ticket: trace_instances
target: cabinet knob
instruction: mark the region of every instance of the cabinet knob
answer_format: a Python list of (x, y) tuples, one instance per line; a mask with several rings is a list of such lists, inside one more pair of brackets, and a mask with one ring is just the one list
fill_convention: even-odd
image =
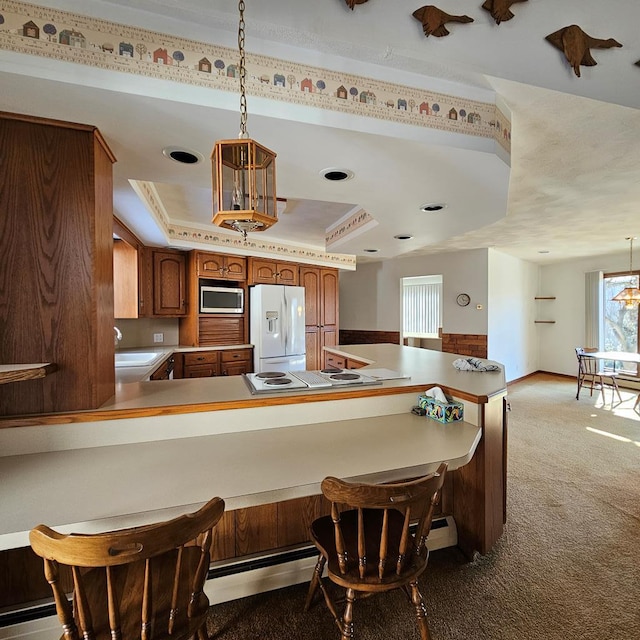
[(201, 361), (205, 359), (203, 356), (199, 356), (198, 358), (197, 356), (197, 360)]

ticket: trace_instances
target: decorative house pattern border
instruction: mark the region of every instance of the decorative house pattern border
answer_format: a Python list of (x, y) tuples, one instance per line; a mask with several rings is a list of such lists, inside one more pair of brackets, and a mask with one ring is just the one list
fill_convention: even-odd
[(146, 181), (135, 181), (131, 180), (130, 183), (167, 237), (173, 240), (196, 242), (210, 245), (217, 248), (228, 247), (238, 250), (253, 253), (260, 251), (274, 254), (286, 259), (312, 261), (326, 265), (352, 270), (356, 268), (356, 259), (353, 255), (332, 253), (273, 242), (268, 239), (263, 240), (254, 235), (249, 236), (245, 241), (239, 234), (230, 235), (219, 233), (215, 230), (202, 230), (192, 227), (187, 227), (171, 223), (153, 183)]
[(377, 222), (368, 212), (361, 208), (355, 207), (353, 213), (336, 223), (329, 228), (325, 237), (326, 246), (329, 247), (335, 244), (339, 241), (352, 235), (358, 230), (371, 225), (377, 224)]
[[(0, 0), (0, 49), (132, 74), (236, 93), (239, 89), (236, 50), (31, 4), (9, 0)], [(273, 100), (469, 135), (495, 139), (510, 154), (511, 128), (509, 120), (495, 105), (315, 67), (311, 67), (269, 57), (247, 54), (247, 93)], [(132, 183), (168, 239), (196, 241), (218, 247), (232, 246), (236, 248), (269, 252), (293, 259), (304, 259), (349, 269), (355, 268), (355, 257), (300, 248), (295, 246), (249, 239), (172, 224), (151, 183)], [(326, 247), (335, 244), (375, 221), (367, 212), (358, 208), (351, 216), (327, 230)]]
[[(0, 48), (8, 50), (107, 69), (231, 92), (238, 92), (236, 50), (40, 6), (9, 0), (0, 0)], [(494, 104), (465, 99), (421, 89), (247, 53), (247, 93), (268, 99), (452, 132), (495, 139), (510, 154), (511, 125), (508, 119)]]

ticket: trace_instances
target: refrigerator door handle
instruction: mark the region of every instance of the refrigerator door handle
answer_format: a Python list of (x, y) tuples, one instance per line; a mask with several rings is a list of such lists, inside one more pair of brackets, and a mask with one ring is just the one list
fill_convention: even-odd
[(284, 328), (283, 330), (284, 336), (283, 334), (285, 349), (285, 355), (291, 355), (291, 350), (289, 342), (290, 330), (289, 324), (288, 307), (288, 301), (287, 297), (283, 291), (282, 297), (283, 311), (283, 318), (286, 320), (282, 323)]

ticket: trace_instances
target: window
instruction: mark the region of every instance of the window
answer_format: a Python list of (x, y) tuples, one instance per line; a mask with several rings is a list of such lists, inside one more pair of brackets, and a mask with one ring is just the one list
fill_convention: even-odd
[(403, 338), (439, 338), (439, 330), (442, 325), (441, 314), (442, 276), (407, 277), (402, 279), (402, 320)]
[[(611, 351), (639, 352), (638, 336), (639, 332), (639, 323), (638, 304), (628, 308), (622, 303), (611, 300), (614, 296), (626, 287), (638, 287), (640, 282), (640, 272), (622, 274), (618, 273), (604, 274), (604, 286), (603, 303), (604, 309), (603, 344), (604, 350)], [(638, 375), (638, 366), (631, 363), (622, 363), (622, 370), (617, 365), (617, 369), (633, 375)]]

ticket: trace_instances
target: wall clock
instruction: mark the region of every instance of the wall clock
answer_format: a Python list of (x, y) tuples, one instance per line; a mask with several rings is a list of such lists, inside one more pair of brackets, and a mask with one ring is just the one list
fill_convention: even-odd
[(458, 305), (463, 307), (468, 305), (470, 302), (470, 296), (465, 293), (461, 293), (457, 296), (456, 301)]

